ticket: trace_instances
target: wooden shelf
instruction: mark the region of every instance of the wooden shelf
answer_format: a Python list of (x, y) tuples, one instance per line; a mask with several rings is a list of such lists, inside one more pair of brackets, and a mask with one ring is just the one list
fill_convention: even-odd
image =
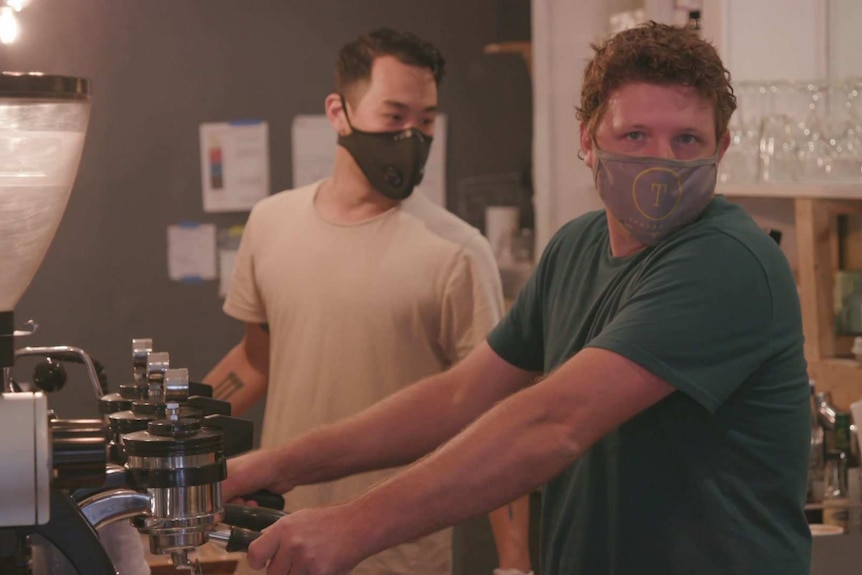
[(809, 375), (816, 383), (817, 391), (829, 391), (832, 395), (833, 402), (842, 409), (849, 411), (849, 405), (862, 397), (862, 364), (852, 359), (831, 358), (819, 360), (809, 360)]
[(718, 184), (716, 193), (730, 197), (753, 198), (793, 199), (798, 198), (844, 200), (862, 200), (862, 181), (855, 183), (797, 183), (775, 184), (728, 185)]
[(838, 216), (862, 212), (862, 201), (854, 201), (850, 196), (838, 197), (835, 190), (847, 189), (843, 186), (829, 186), (827, 190), (830, 196), (821, 198), (798, 196), (794, 198), (795, 219), (800, 287), (800, 300), (805, 341), (805, 354), (809, 367), (809, 377), (814, 380), (817, 390), (831, 392), (834, 404), (840, 409), (849, 411), (849, 405), (862, 397), (862, 365), (853, 359), (842, 359), (850, 354), (853, 337), (836, 335), (834, 311), (834, 289), (836, 274), (839, 268), (839, 238), (837, 222)]
[(523, 58), (530, 76), (532, 79), (532, 45), (531, 41), (505, 41), (507, 42), (494, 43), (488, 44), (484, 46), (484, 54), (518, 54)]

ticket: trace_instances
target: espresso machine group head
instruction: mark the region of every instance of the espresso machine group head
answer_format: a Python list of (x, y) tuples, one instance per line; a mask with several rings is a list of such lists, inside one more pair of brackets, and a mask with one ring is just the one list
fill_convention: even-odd
[[(132, 347), (133, 383), (119, 387), (121, 392), (102, 397), (101, 408), (109, 423), (110, 458), (105, 485), (97, 490), (79, 490), (75, 495), (84, 515), (93, 526), (100, 527), (126, 519), (149, 539), (150, 552), (156, 555), (170, 555), (173, 565), (200, 573), (200, 564), (190, 559), (189, 554), (208, 541), (220, 543), (234, 550), (243, 550), (256, 534), (242, 528), (257, 531), (282, 516), (283, 498), (260, 492), (255, 496), (261, 504), (276, 508), (253, 513), (222, 504), (221, 483), (227, 476), (226, 457), (252, 449), (253, 423), (230, 416), (230, 403), (211, 398), (211, 386), (189, 382), (188, 370), (171, 368), (169, 353), (153, 351), (151, 339), (134, 339)], [(220, 522), (234, 526), (230, 531), (219, 530)]]
[[(191, 397), (187, 369), (171, 369), (169, 353), (151, 351), (147, 352), (145, 376), (122, 391), (127, 395), (140, 394), (139, 398), (132, 401), (131, 410), (109, 414), (113, 439), (118, 445), (110, 451), (118, 457), (117, 463), (124, 463), (127, 487), (147, 494), (147, 512), (132, 517), (132, 524), (149, 538), (151, 552), (157, 555), (170, 554), (175, 566), (191, 566), (187, 553), (206, 543), (209, 532), (214, 531), (223, 517), (220, 485), (227, 475), (223, 428), (226, 422), (233, 432), (247, 438), (246, 450), (251, 448), (252, 422), (231, 418), (215, 419), (206, 407), (216, 401), (203, 396)], [(143, 362), (138, 356), (153, 345), (151, 340), (133, 340), (133, 369), (136, 379), (142, 374), (139, 370)], [(230, 412), (230, 404), (222, 404), (222, 411)]]

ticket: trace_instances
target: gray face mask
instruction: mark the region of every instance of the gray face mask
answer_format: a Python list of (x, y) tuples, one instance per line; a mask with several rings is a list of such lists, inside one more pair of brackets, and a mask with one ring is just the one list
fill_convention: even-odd
[(593, 169), (594, 181), (598, 192), (606, 207), (636, 240), (644, 245), (651, 246), (655, 245), (698, 218), (714, 194), (717, 174), (718, 154), (705, 158), (693, 160), (679, 160), (621, 155), (600, 151), (594, 142), (596, 158)]

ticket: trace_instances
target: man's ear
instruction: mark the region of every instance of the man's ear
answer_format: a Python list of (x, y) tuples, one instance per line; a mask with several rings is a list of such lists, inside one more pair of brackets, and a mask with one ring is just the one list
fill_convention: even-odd
[(580, 148), (583, 160), (586, 166), (592, 169), (594, 160), (594, 143), (588, 127), (585, 123), (580, 123)]
[(718, 150), (718, 161), (720, 162), (728, 148), (731, 142), (731, 136), (729, 130), (724, 133), (719, 143)]
[(325, 113), (330, 123), (337, 134), (341, 136), (349, 134), (351, 130), (346, 118), (346, 114), (342, 98), (338, 93), (330, 93), (325, 100)]

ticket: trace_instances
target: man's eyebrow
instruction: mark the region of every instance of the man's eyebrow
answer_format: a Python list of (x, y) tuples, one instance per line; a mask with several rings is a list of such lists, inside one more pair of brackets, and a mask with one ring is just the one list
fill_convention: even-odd
[(705, 130), (703, 127), (693, 126), (684, 126), (678, 129), (681, 132), (702, 133), (709, 130)]
[[(396, 101), (392, 100), (385, 100), (384, 103), (386, 105), (395, 108), (399, 110), (408, 110), (409, 106), (401, 102)], [(426, 112), (434, 112), (439, 108), (435, 105), (426, 107), (423, 111)]]
[[(614, 127), (616, 129), (625, 131), (634, 130), (648, 131), (652, 129), (651, 127), (645, 124), (639, 123), (627, 124), (629, 123), (622, 123)], [(704, 128), (692, 125), (693, 126), (683, 126), (675, 130), (679, 132), (694, 133), (701, 134), (705, 132)]]

